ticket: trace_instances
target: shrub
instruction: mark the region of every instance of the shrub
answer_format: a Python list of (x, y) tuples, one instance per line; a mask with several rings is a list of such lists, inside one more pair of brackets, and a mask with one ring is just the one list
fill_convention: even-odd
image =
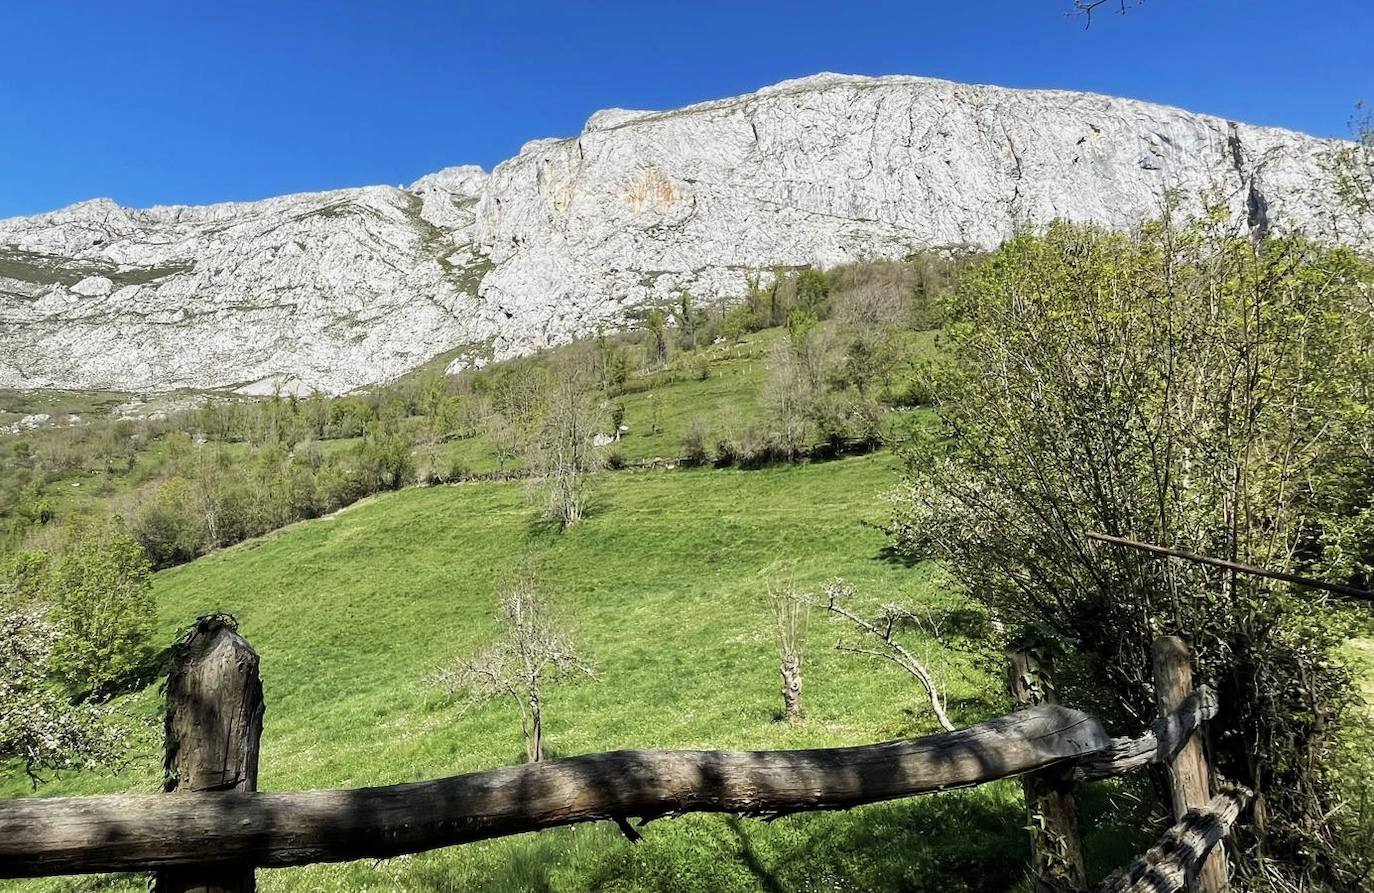
[(316, 480), (317, 498), (323, 512), (335, 511), (356, 501), (366, 494), (364, 487), (352, 470), (339, 462), (329, 462), (317, 473)]
[(708, 420), (703, 416), (698, 415), (691, 418), (683, 438), (683, 463), (691, 465), (704, 465), (709, 463), (712, 458), (710, 443), (710, 429)]
[(154, 567), (165, 567), (191, 560), (202, 552), (208, 542), (204, 522), (194, 506), (196, 501), (190, 482), (180, 478), (174, 478), (162, 484), (152, 499), (139, 510), (132, 525), (134, 534)]
[(1287, 237), (1250, 241), (1207, 221), (1181, 229), (1167, 221), (1146, 226), (1136, 239), (1058, 223), (1041, 235), (1019, 234), (970, 275), (949, 306), (950, 363), (939, 373), (940, 429), (910, 452), (891, 533), (908, 557), (938, 559), (1001, 623), (1042, 623), (1069, 641), (1082, 657), (1085, 680), (1125, 725), (1145, 725), (1154, 712), (1149, 646), (1159, 633), (1179, 634), (1194, 645), (1200, 679), (1218, 687), (1223, 711), (1212, 725), (1219, 771), (1259, 791), (1265, 808), (1239, 851), (1265, 851), (1305, 888), (1342, 872), (1333, 819), (1343, 808), (1329, 770), (1335, 732), (1350, 715), (1350, 676), (1333, 652), (1347, 629), (1344, 615), (1309, 596), (1197, 564), (1145, 560), (1136, 552), (1098, 544), (1084, 535), (1099, 530), (1257, 565), (1368, 584), (1374, 549), (1366, 527), (1374, 465), (1367, 420), (1374, 388), (1374, 314), (1368, 304), (1374, 269), (1354, 254)]
[(150, 565), (142, 548), (118, 518), (104, 525), (85, 524), (76, 528), (51, 573), (46, 594), (52, 605), (52, 620), (61, 634), (52, 652), (52, 667), (75, 691), (100, 696), (110, 694), (117, 683), (141, 666), (148, 657), (156, 610), (151, 594)]

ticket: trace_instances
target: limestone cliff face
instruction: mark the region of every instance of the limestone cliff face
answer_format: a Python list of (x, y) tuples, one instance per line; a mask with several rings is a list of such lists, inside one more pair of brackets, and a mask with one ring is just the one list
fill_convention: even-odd
[(596, 113), (577, 138), (534, 141), (488, 175), (475, 167), (450, 168), (405, 188), (372, 187), (235, 204), (131, 211), (99, 199), (47, 214), (0, 222), (0, 386), (159, 389), (197, 386), (341, 391), (390, 378), (445, 351), (490, 347), (498, 356), (518, 353), (622, 320), (632, 308), (688, 290), (707, 299), (739, 295), (748, 272), (781, 264), (832, 264), (861, 258), (902, 257), (919, 248), (952, 245), (995, 246), (1018, 225), (1061, 217), (1125, 228), (1160, 211), (1171, 191), (1195, 206), (1204, 195), (1226, 203), (1250, 227), (1300, 227), (1329, 238), (1358, 239), (1371, 222), (1354, 219), (1332, 193), (1321, 165), (1331, 142), (1128, 100), (1079, 93), (1013, 90), (916, 78), (822, 75), (664, 113), (614, 110)]

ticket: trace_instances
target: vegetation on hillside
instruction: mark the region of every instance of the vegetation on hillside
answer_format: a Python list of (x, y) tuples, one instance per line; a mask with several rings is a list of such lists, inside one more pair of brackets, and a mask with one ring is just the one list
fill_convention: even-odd
[(941, 424), (909, 452), (892, 531), (905, 555), (940, 561), (970, 595), (1007, 625), (1039, 624), (1062, 637), (1079, 666), (1075, 681), (1124, 725), (1147, 723), (1156, 708), (1150, 670), (1150, 642), (1160, 634), (1180, 635), (1193, 644), (1201, 677), (1218, 688), (1223, 711), (1211, 728), (1220, 773), (1257, 791), (1261, 802), (1241, 839), (1241, 866), (1254, 882), (1277, 874), (1297, 884), (1350, 883), (1368, 869), (1368, 856), (1344, 845), (1371, 782), (1367, 757), (1346, 776), (1335, 758), (1341, 739), (1364, 719), (1338, 648), (1369, 617), (1311, 593), (1194, 563), (1164, 561), (1088, 539), (1093, 530), (1369, 588), (1374, 579), (1374, 353), (1374, 266), (1348, 249), (1320, 247), (1295, 236), (1251, 240), (1232, 233), (1220, 216), (1194, 223), (1154, 222), (1133, 237), (1063, 224), (1015, 237), (963, 280), (949, 305), (948, 358), (936, 378)]
[[(551, 516), (574, 522), (586, 498), (578, 478), (606, 462), (618, 466), (651, 460), (758, 464), (875, 445), (884, 437), (884, 412), (923, 401), (917, 366), (927, 352), (933, 300), (963, 261), (921, 256), (911, 262), (854, 265), (827, 272), (779, 270), (734, 307), (703, 309), (686, 293), (671, 307), (650, 309), (639, 326), (453, 376), (431, 367), (365, 394), (247, 399), (207, 396), (193, 407), (137, 419), (89, 412), (101, 402), (73, 394), (86, 413), (77, 425), (27, 430), (0, 440), (0, 549), (35, 548), (60, 552), (65, 526), (84, 515), (122, 515), (156, 567), (166, 567), (296, 521), (331, 513), (369, 494), (417, 483), (438, 483), (492, 476), (530, 475), (550, 482), (544, 493)], [(614, 442), (607, 449), (591, 447), (596, 434)], [(14, 409), (32, 408), (33, 400), (14, 398)]]
[[(513, 703), (452, 701), (428, 682), (454, 659), (477, 655), (502, 632), (500, 602), (512, 575), (532, 566), (596, 680), (571, 678), (546, 691), (545, 758), (630, 747), (786, 748), (856, 744), (939, 731), (930, 703), (902, 670), (834, 650), (837, 628), (815, 617), (806, 633), (806, 711), (800, 722), (783, 722), (773, 617), (759, 603), (770, 580), (816, 594), (838, 573), (856, 587), (853, 609), (867, 616), (888, 602), (918, 604), (936, 625), (904, 630), (907, 644), (936, 667), (952, 720), (965, 725), (1008, 710), (978, 617), (932, 564), (913, 567), (885, 557), (883, 493), (899, 467), (891, 454), (761, 469), (602, 474), (596, 511), (565, 533), (536, 522), (522, 481), (493, 481), (382, 494), (347, 511), (224, 550), (154, 576), (158, 642), (166, 643), (200, 613), (231, 612), (262, 659), (266, 715), (259, 783), (263, 791), (389, 784), (523, 762), (527, 754)], [(259, 873), (264, 890), (366, 889), (751, 891), (766, 883), (803, 890), (817, 877), (843, 889), (1008, 889), (1024, 877), (1027, 848), (1017, 786), (1011, 783), (915, 801), (764, 823), (704, 815), (652, 822), (633, 846), (612, 825), (560, 830), (397, 859)], [(122, 773), (62, 773), (39, 789), (45, 796), (161, 788), (161, 701), (155, 684), (121, 701), (135, 733)], [(1124, 860), (1139, 841), (1119, 823), (1122, 812), (1101, 793), (1089, 797), (1089, 856), (1098, 875)], [(49, 889), (142, 889), (143, 878), (49, 882)], [(19, 773), (0, 782), (0, 797), (32, 793)], [(779, 554), (796, 556), (783, 574), (776, 565)]]
[[(1262, 795), (1239, 852), (1246, 883), (1340, 887), (1374, 860), (1367, 747), (1351, 668), (1372, 628), (1368, 615), (1246, 577), (1154, 560), (1084, 539), (1093, 529), (1369, 586), (1374, 561), (1370, 261), (1294, 237), (1240, 238), (1215, 218), (1190, 224), (1161, 220), (1127, 236), (1062, 224), (1016, 237), (988, 258), (934, 255), (825, 270), (773, 270), (729, 306), (707, 309), (688, 294), (644, 312), (637, 326), (451, 376), (432, 366), (362, 395), (210, 400), (156, 419), (108, 419), (0, 438), (1, 629), (35, 658), (3, 701), (34, 705), (0, 719), (0, 757), (39, 772), (125, 761), (126, 774), (60, 773), (45, 791), (71, 793), (152, 785), (158, 745), (151, 688), (162, 644), (200, 612), (233, 612), (263, 656), (269, 711), (261, 784), (267, 789), (394, 782), (552, 755), (627, 746), (800, 746), (852, 743), (965, 725), (1006, 709), (998, 663), (1005, 640), (1026, 625), (1065, 648), (1064, 700), (1106, 716), (1117, 733), (1137, 732), (1155, 716), (1147, 656), (1153, 636), (1177, 632), (1198, 649), (1200, 679), (1220, 689), (1223, 712), (1212, 725), (1218, 766)], [(365, 866), (321, 867), (266, 874), (267, 886), (529, 889), (1008, 888), (1025, 881), (1024, 817), (1013, 787), (994, 785), (945, 804), (907, 803), (755, 827), (712, 816), (655, 824), (636, 848), (599, 829), (570, 830)], [(1090, 873), (1100, 875), (1157, 834), (1168, 805), (1158, 786), (1127, 781), (1088, 792)], [(71, 740), (31, 759), (24, 730), (65, 724)], [(913, 857), (913, 833), (939, 837)]]

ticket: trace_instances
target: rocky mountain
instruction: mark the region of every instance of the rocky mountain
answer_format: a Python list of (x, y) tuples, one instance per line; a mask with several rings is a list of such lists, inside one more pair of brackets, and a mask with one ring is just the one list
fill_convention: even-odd
[(488, 175), (476, 166), (449, 168), (402, 188), (370, 187), (220, 205), (129, 210), (99, 199), (41, 215), (0, 221), (0, 387), (105, 388), (140, 391), (215, 388), (343, 391), (384, 380), (442, 354), (461, 364), (479, 356), (515, 354), (622, 321), (637, 308), (687, 290), (707, 300), (741, 295), (748, 272), (772, 267), (906, 256), (916, 249), (951, 245), (995, 246), (1018, 225), (1062, 217), (1124, 228), (1160, 211), (1171, 192), (1195, 207), (1204, 199), (1223, 202), (1251, 229), (1301, 227), (1325, 237), (1354, 240), (1371, 222), (1352, 218), (1330, 187), (1322, 165), (1334, 143), (1279, 129), (1251, 126), (1156, 105), (1090, 94), (973, 86), (923, 78), (820, 75), (667, 112), (612, 110), (596, 113), (577, 137), (533, 141)]

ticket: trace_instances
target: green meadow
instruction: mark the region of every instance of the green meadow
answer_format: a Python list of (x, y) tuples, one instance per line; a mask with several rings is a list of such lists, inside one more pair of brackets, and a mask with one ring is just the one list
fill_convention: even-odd
[[(901, 600), (940, 625), (942, 642), (913, 632), (907, 642), (937, 668), (956, 723), (971, 723), (1005, 711), (993, 664), (962, 635), (977, 619), (930, 565), (909, 566), (889, 558), (880, 526), (898, 462), (888, 453), (755, 471), (693, 469), (600, 474), (589, 519), (561, 535), (540, 524), (525, 483), (499, 482), (415, 488), (366, 500), (327, 518), (305, 522), (156, 575), (162, 643), (203, 612), (231, 612), (261, 657), (267, 707), (259, 787), (274, 790), (385, 784), (473, 771), (523, 760), (518, 718), (503, 702), (474, 708), (450, 702), (426, 681), (447, 659), (473, 651), (493, 632), (497, 586), (516, 566), (531, 565), (598, 677), (548, 690), (547, 745), (553, 757), (620, 748), (781, 748), (855, 744), (938, 731), (921, 690), (897, 669), (832, 649), (844, 629), (820, 615), (809, 622), (803, 722), (782, 722), (777, 662), (765, 592), (770, 582), (815, 591), (836, 575), (855, 584), (862, 609)], [(1018, 784), (1001, 784), (846, 812), (788, 817), (771, 823), (703, 815), (653, 822), (633, 846), (609, 823), (558, 830), (389, 860), (259, 872), (263, 889), (542, 890), (973, 890), (1019, 886), (1028, 852)], [(157, 790), (160, 779), (159, 694), (155, 685), (120, 702), (139, 726), (138, 747), (119, 775), (69, 774), (41, 787), (41, 796)], [(1101, 872), (1122, 860), (1130, 848), (1107, 823), (1114, 810), (1101, 793), (1090, 798), (1089, 846)], [(35, 881), (24, 889), (141, 889), (141, 877)], [(30, 793), (21, 775), (10, 775), (0, 797)]]

